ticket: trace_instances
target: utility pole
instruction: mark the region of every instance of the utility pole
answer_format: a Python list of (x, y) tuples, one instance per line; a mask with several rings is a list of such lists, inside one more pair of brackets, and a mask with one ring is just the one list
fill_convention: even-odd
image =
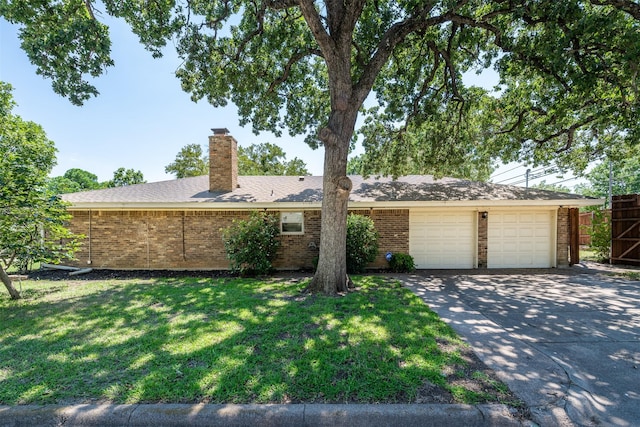
[(608, 197), (608, 208), (612, 209), (611, 208), (612, 206), (612, 194), (613, 168), (613, 164), (611, 159), (609, 159), (609, 176)]
[(528, 168), (526, 171), (525, 177), (526, 181), (526, 183), (525, 188), (528, 189), (529, 180), (529, 176), (531, 171), (532, 170)]

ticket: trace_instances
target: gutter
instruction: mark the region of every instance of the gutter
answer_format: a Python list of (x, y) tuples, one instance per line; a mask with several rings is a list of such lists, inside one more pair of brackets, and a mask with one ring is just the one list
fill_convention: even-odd
[[(226, 211), (247, 210), (321, 210), (321, 202), (182, 202), (178, 203), (156, 202), (77, 202), (68, 207), (69, 211), (90, 209), (105, 210), (222, 210)], [(545, 207), (549, 208), (556, 207), (574, 208), (600, 205), (604, 203), (604, 199), (565, 199), (543, 200), (522, 200), (506, 199), (504, 200), (470, 200), (436, 201), (352, 201), (347, 205), (351, 209), (403, 209), (436, 208), (444, 209), (449, 208), (480, 208), (484, 209), (493, 208)]]

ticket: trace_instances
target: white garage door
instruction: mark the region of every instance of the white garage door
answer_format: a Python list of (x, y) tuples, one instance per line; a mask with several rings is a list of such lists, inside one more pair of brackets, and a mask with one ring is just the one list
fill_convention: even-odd
[(417, 268), (438, 269), (463, 268), (474, 268), (476, 248), (476, 216), (474, 212), (412, 212), (410, 214), (410, 253), (413, 257)]
[(488, 235), (487, 244), (488, 248), (487, 263), (489, 268), (545, 268), (553, 266), (552, 259), (553, 231), (553, 217), (551, 211), (535, 212), (495, 212), (491, 211), (488, 218)]

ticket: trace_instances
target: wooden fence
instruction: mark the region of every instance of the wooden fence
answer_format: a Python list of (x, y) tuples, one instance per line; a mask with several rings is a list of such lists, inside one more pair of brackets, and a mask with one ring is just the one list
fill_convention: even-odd
[(587, 246), (591, 244), (591, 228), (593, 216), (593, 212), (581, 212), (579, 215), (579, 244), (582, 246)]
[(613, 196), (612, 201), (612, 217), (611, 215), (612, 228), (611, 263), (616, 264), (621, 264), (640, 265), (640, 195), (639, 194), (627, 195)]
[[(594, 214), (593, 210), (588, 212), (580, 212), (579, 217), (579, 244), (582, 246), (589, 246), (591, 243), (592, 227), (592, 223)], [(611, 210), (607, 209), (603, 212), (605, 212), (605, 222), (607, 219), (611, 214)]]

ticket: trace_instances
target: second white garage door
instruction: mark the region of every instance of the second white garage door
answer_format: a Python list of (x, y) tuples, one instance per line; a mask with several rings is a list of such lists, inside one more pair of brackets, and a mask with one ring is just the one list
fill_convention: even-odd
[(552, 212), (548, 211), (532, 212), (490, 212), (488, 220), (487, 263), (489, 268), (547, 268), (553, 266), (552, 257), (552, 247), (554, 242), (552, 230), (553, 218)]
[(413, 257), (417, 268), (429, 269), (474, 268), (476, 248), (476, 212), (410, 212), (410, 253)]

